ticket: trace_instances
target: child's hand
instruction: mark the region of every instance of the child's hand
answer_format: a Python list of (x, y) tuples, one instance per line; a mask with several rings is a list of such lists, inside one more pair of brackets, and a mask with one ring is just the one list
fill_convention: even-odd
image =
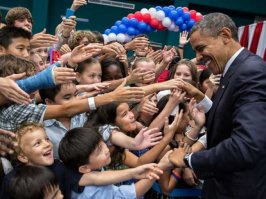
[(163, 170), (167, 170), (173, 168), (174, 165), (170, 162), (169, 155), (174, 151), (172, 150), (171, 150), (167, 152), (162, 158), (158, 164), (159, 167)]
[(138, 37), (136, 38), (135, 38), (131, 41), (125, 44), (126, 51), (127, 50), (136, 50), (138, 48), (143, 48), (143, 46), (147, 46), (149, 45), (149, 41), (148, 38), (144, 37)]
[(156, 107), (156, 103), (152, 101), (151, 100), (152, 97), (154, 97), (154, 94), (150, 94), (150, 95), (145, 96), (142, 100), (139, 105), (139, 112), (145, 113), (149, 115), (153, 115), (157, 113), (158, 112), (158, 108)]
[(169, 125), (168, 116), (166, 119), (165, 117), (164, 133), (165, 135), (170, 134), (172, 136), (174, 135), (176, 131), (178, 126), (180, 123), (183, 116), (183, 110), (179, 111), (181, 112), (177, 112), (175, 117), (174, 120), (171, 125)]
[(72, 68), (60, 67), (54, 67), (53, 69), (53, 73), (55, 82), (58, 86), (58, 84), (70, 83), (74, 80), (76, 79), (76, 73), (72, 71), (74, 70)]
[(8, 154), (13, 154), (14, 152), (15, 147), (18, 145), (17, 142), (13, 141), (7, 137), (14, 138), (16, 137), (14, 133), (12, 132), (1, 129), (0, 130), (0, 154), (1, 156), (5, 156), (8, 152)]
[(158, 128), (149, 129), (147, 128), (143, 128), (137, 135), (134, 139), (136, 147), (136, 149), (140, 150), (143, 149), (153, 146), (159, 143), (159, 142), (162, 138), (162, 134), (163, 133), (159, 132)]
[(184, 47), (189, 41), (190, 40), (186, 38), (188, 38), (188, 32), (186, 31), (182, 31), (184, 32), (180, 33), (179, 41), (179, 45), (180, 47)]
[(169, 158), (171, 163), (172, 163), (177, 167), (186, 167), (185, 163), (184, 163), (183, 159), (185, 155), (191, 152), (191, 149), (188, 144), (184, 143), (180, 143), (179, 146), (179, 148), (174, 149), (174, 151), (170, 154)]
[(135, 168), (133, 168), (133, 178), (138, 179), (143, 179), (158, 180), (163, 172), (158, 166), (158, 165), (154, 163), (149, 163), (151, 164), (146, 164), (139, 166)]
[(129, 76), (127, 76), (127, 82), (128, 84), (135, 83), (145, 83), (143, 84), (151, 82), (155, 80), (155, 71), (150, 71), (152, 70), (147, 71), (143, 71), (141, 68), (137, 68), (135, 69), (131, 72)]
[(59, 50), (62, 55), (67, 53), (71, 52), (71, 50), (69, 46), (67, 45), (69, 44), (65, 44), (61, 46), (60, 50)]
[(196, 100), (193, 98), (192, 98), (189, 103), (189, 112), (191, 117), (194, 121), (196, 126), (202, 128), (205, 123), (206, 118), (205, 116), (204, 109), (200, 106), (195, 106)]
[(71, 9), (75, 11), (80, 7), (84, 5), (87, 5), (87, 1), (85, 0), (73, 0), (73, 2), (71, 6)]
[(186, 94), (186, 92), (184, 92), (181, 90), (173, 89), (170, 96), (169, 97), (169, 102), (171, 102), (175, 104), (179, 104), (182, 100), (183, 101), (184, 98)]
[(186, 168), (184, 169), (182, 175), (183, 173), (182, 177), (188, 185), (194, 186), (196, 185), (198, 180), (196, 175), (193, 170), (189, 168)]

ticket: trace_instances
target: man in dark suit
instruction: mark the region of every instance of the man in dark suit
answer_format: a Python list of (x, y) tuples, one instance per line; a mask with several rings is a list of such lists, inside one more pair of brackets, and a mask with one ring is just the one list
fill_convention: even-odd
[(231, 18), (224, 14), (220, 13), (212, 13), (207, 15), (197, 24), (192, 28), (190, 40), (192, 46), (196, 53), (196, 57), (198, 61), (204, 61), (213, 74), (222, 74), (222, 78), (217, 92), (214, 98), (212, 106), (208, 114), (207, 127), (207, 150), (202, 151), (190, 154), (186, 154), (180, 149), (176, 149), (170, 156), (170, 161), (175, 165), (179, 167), (191, 167), (198, 177), (205, 180), (203, 188), (203, 198), (214, 199), (262, 199), (266, 198), (266, 63), (259, 57), (242, 48), (238, 41), (237, 29)]

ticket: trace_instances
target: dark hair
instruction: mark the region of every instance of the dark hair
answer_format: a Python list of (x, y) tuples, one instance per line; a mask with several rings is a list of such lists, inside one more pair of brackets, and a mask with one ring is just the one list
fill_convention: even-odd
[(95, 37), (99, 43), (104, 43), (104, 38), (102, 34), (103, 33), (101, 33), (98, 31), (91, 31), (95, 36)]
[(111, 65), (115, 65), (119, 67), (122, 73), (123, 77), (126, 77), (125, 71), (123, 66), (121, 62), (114, 58), (110, 58), (112, 57), (104, 59), (103, 59), (100, 64), (101, 64), (102, 72), (102, 81), (104, 81), (111, 80), (107, 78), (105, 72), (104, 72), (106, 68), (107, 68)]
[(22, 166), (17, 169), (15, 174), (11, 179), (9, 185), (9, 193), (10, 199), (42, 199), (45, 197), (45, 193), (48, 193), (58, 186), (58, 183), (56, 178), (54, 174), (48, 168), (44, 167), (33, 166), (29, 165), (24, 165), (26, 166)]
[(15, 74), (26, 72), (27, 76), (31, 76), (34, 72), (36, 69), (36, 65), (34, 62), (19, 58), (13, 55), (7, 54), (8, 55), (3, 54), (5, 55), (0, 55), (0, 77), (4, 77)]
[(173, 79), (176, 71), (179, 65), (183, 65), (183, 64), (187, 66), (188, 66), (189, 69), (191, 73), (192, 79), (192, 81), (196, 82), (197, 83), (198, 83), (197, 68), (195, 64), (191, 61), (189, 60), (183, 59), (181, 60), (172, 67), (170, 68), (169, 79)]
[(6, 20), (7, 25), (9, 26), (13, 26), (15, 21), (15, 20), (22, 19), (26, 19), (24, 18), (28, 19), (33, 25), (33, 21), (32, 16), (30, 12), (27, 8), (23, 7), (13, 7), (15, 8), (11, 8), (8, 12), (5, 18)]
[(79, 63), (78, 64), (77, 68), (76, 68), (75, 72), (79, 72), (80, 73), (84, 72), (84, 71), (88, 65), (99, 63), (100, 62), (96, 59), (94, 58), (91, 58), (87, 59)]
[(202, 85), (204, 81), (210, 77), (211, 73), (210, 69), (206, 68), (207, 69), (202, 70), (199, 75), (199, 84)]
[(95, 128), (87, 128), (79, 127), (81, 128), (76, 128), (69, 130), (61, 141), (59, 147), (59, 156), (65, 165), (72, 169), (76, 171), (78, 171), (79, 167), (89, 162), (89, 158), (90, 156), (95, 150), (99, 145), (101, 141), (103, 141), (102, 137)]
[(200, 30), (201, 35), (216, 37), (214, 38), (218, 37), (220, 31), (225, 27), (229, 29), (231, 29), (230, 30), (232, 34), (232, 38), (236, 41), (238, 41), (238, 33), (237, 28), (234, 22), (228, 15), (221, 13), (215, 12), (217, 13), (211, 13), (204, 16), (202, 20), (197, 23), (192, 27), (190, 35), (191, 33), (192, 35), (195, 31)]
[(31, 33), (21, 28), (16, 27), (12, 26), (6, 26), (0, 29), (0, 46), (4, 47), (6, 50), (12, 42), (12, 39), (19, 38), (21, 37), (26, 39), (30, 40), (32, 36)]

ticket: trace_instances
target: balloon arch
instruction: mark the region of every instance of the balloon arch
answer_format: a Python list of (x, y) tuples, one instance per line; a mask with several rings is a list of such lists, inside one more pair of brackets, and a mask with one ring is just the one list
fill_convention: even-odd
[(139, 34), (143, 34), (150, 33), (156, 31), (160, 31), (167, 30), (176, 32), (181, 31), (187, 31), (189, 32), (195, 23), (202, 19), (202, 14), (194, 10), (190, 10), (186, 7), (179, 7), (175, 8), (172, 4), (171, 6), (167, 6), (162, 8), (161, 6), (152, 7), (148, 9), (144, 8), (137, 12), (128, 14), (127, 17), (124, 17), (120, 20), (116, 21), (114, 25), (110, 29), (106, 29), (103, 35), (105, 43), (112, 41), (127, 42), (131, 40), (135, 36)]

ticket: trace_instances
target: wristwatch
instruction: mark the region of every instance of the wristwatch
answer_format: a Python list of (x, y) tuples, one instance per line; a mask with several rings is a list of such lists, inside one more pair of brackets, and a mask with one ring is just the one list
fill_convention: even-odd
[(189, 162), (189, 156), (192, 154), (185, 154), (185, 156), (183, 158), (184, 164), (185, 162), (186, 167), (190, 167)]

